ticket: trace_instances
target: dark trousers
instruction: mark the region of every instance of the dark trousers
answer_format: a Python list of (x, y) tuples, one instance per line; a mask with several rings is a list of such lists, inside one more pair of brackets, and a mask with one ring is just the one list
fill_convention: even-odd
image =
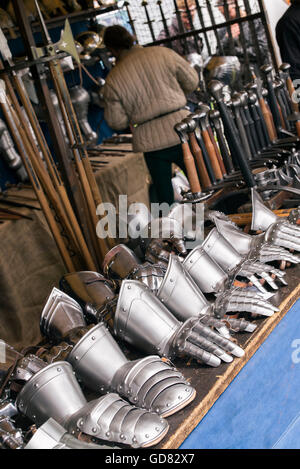
[(183, 154), (181, 145), (176, 145), (176, 146), (156, 151), (144, 153), (145, 160), (152, 178), (154, 191), (150, 192), (150, 202), (157, 202), (161, 203), (166, 202), (171, 205), (174, 201), (174, 194), (171, 180), (172, 176), (172, 163), (174, 163), (180, 167), (185, 172), (185, 167), (183, 159)]

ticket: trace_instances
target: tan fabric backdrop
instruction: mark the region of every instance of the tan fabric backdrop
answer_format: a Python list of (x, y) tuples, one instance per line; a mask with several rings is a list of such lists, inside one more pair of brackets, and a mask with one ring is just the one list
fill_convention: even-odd
[[(39, 328), (39, 321), (42, 309), (46, 299), (54, 286), (58, 287), (59, 281), (65, 270), (54, 241), (49, 231), (41, 211), (25, 210), (34, 220), (24, 219), (6, 222), (0, 226), (0, 338), (20, 350), (25, 347), (37, 344), (41, 339)], [(117, 204), (119, 194), (128, 194), (128, 204), (134, 202), (142, 202), (149, 205), (148, 191), (149, 175), (142, 154), (131, 154), (125, 156), (105, 158), (110, 162), (96, 172), (96, 177), (104, 201)]]

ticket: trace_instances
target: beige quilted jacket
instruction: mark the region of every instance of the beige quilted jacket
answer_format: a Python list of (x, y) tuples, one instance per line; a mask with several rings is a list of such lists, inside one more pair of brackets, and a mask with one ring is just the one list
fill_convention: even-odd
[(182, 109), (186, 104), (186, 95), (197, 89), (198, 81), (198, 75), (186, 60), (170, 49), (157, 46), (146, 48), (135, 46), (131, 49), (123, 51), (116, 65), (107, 76), (104, 92), (105, 109), (104, 116), (109, 126), (116, 130), (124, 130), (129, 125), (133, 125), (133, 150), (142, 152), (160, 150), (178, 144), (180, 140), (173, 129), (174, 125), (189, 114), (188, 110)]

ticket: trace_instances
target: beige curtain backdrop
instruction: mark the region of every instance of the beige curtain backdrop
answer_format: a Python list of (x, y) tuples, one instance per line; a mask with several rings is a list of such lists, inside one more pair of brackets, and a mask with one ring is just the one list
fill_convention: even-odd
[[(36, 210), (22, 209), (23, 213), (29, 214), (32, 220), (23, 219), (6, 222), (0, 225), (0, 339), (5, 341), (19, 350), (25, 347), (38, 344), (42, 338), (39, 329), (39, 322), (41, 313), (46, 300), (54, 286), (58, 287), (61, 276), (66, 272), (53, 239), (41, 211)], [(135, 202), (142, 202), (149, 206), (148, 188), (150, 179), (143, 156), (144, 155), (131, 153), (121, 157), (114, 156), (104, 158), (110, 163), (99, 169), (95, 175), (102, 195), (103, 201), (112, 203), (117, 206), (118, 194), (128, 194), (128, 204)]]

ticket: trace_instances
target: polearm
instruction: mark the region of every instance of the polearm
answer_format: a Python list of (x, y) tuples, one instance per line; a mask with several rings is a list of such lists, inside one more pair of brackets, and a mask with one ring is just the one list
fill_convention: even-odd
[(89, 217), (87, 203), (81, 185), (78, 180), (78, 176), (76, 170), (73, 160), (72, 152), (67, 143), (60, 124), (57, 118), (52, 99), (49, 90), (46, 76), (44, 72), (44, 67), (39, 61), (35, 61), (33, 55), (31, 48), (36, 45), (24, 6), (23, 0), (12, 0), (13, 5), (21, 35), (23, 39), (26, 53), (29, 58), (30, 70), (34, 80), (39, 100), (44, 112), (52, 143), (54, 147), (54, 151), (59, 163), (59, 168), (74, 210), (94, 261), (96, 263), (97, 257), (92, 241), (91, 230), (94, 230)]
[[(96, 270), (96, 266), (88, 249), (86, 242), (82, 233), (69, 199), (64, 185), (62, 181), (44, 136), (28, 95), (21, 79), (14, 70), (11, 70), (11, 78), (23, 106), (26, 112), (44, 158), (55, 189), (52, 192), (52, 199), (54, 196), (54, 204), (62, 221), (78, 250), (80, 251), (87, 268), (91, 270)], [(20, 108), (7, 74), (3, 74), (4, 81), (16, 109), (17, 113), (22, 120), (22, 125), (27, 131), (27, 135), (32, 144), (31, 136), (26, 121), (22, 119), (23, 115)], [(11, 53), (4, 35), (0, 27), (0, 52), (4, 60), (10, 67), (14, 66)], [(5, 70), (2, 62), (0, 59), (0, 70)], [(55, 190), (59, 196), (61, 203), (57, 199)], [(39, 164), (42, 171), (44, 165)], [(50, 188), (51, 186), (51, 181), (48, 181)], [(38, 148), (32, 148), (36, 151)]]
[(169, 38), (170, 36), (169, 28), (168, 27), (166, 18), (164, 14), (164, 12), (162, 6), (162, 2), (163, 1), (159, 0), (157, 2), (157, 4), (159, 7), (161, 17), (161, 21), (162, 21), (166, 37)]
[(207, 49), (209, 57), (210, 56), (212, 55), (210, 44), (207, 33), (205, 29), (205, 25), (201, 8), (199, 1), (200, 0), (195, 0), (198, 16), (201, 26), (201, 27), (204, 31), (203, 33)]
[(5, 91), (2, 87), (2, 96), (5, 99), (1, 99), (0, 105), (5, 119), (13, 139), (15, 143), (31, 183), (44, 214), (56, 244), (66, 268), (69, 272), (73, 272), (76, 270), (70, 255), (66, 247), (62, 236), (50, 208), (45, 195), (42, 189), (36, 174), (26, 152), (21, 136), (19, 132), (20, 128), (17, 127), (13, 117), (13, 108)]
[[(92, 170), (79, 125), (70, 97), (67, 85), (59, 62), (56, 57), (55, 49), (49, 34), (39, 7), (37, 0), (35, 0), (39, 20), (42, 32), (46, 45), (43, 49), (49, 57), (53, 57), (53, 60), (49, 61), (49, 67), (54, 84), (55, 90), (57, 94), (61, 109), (70, 144), (71, 144), (77, 168), (88, 206), (90, 216), (95, 230), (98, 222), (96, 212), (96, 208), (102, 201), (96, 181)], [(77, 52), (69, 22), (66, 19), (66, 23), (63, 37), (64, 41), (60, 41), (60, 50), (71, 51), (73, 56), (80, 65), (80, 60)], [(104, 239), (95, 236), (100, 252), (100, 256), (102, 259), (108, 250), (108, 245)], [(37, 59), (45, 52), (37, 47), (34, 50)], [(111, 246), (114, 244), (112, 240), (108, 238), (108, 242)]]
[(147, 20), (147, 21), (143, 23), (146, 24), (149, 26), (150, 33), (153, 41), (155, 41), (156, 40), (152, 24), (154, 21), (155, 20), (151, 20), (147, 6), (149, 6), (148, 5), (147, 1), (143, 1), (142, 4), (141, 4), (145, 11), (145, 13)]
[(135, 31), (134, 21), (136, 20), (133, 20), (130, 12), (129, 5), (130, 5), (129, 2), (125, 1), (124, 3), (124, 7), (125, 6), (128, 18), (128, 22), (130, 25), (132, 29), (132, 31), (135, 37), (137, 38), (136, 29)]
[[(184, 0), (185, 6), (186, 11), (188, 19), (190, 25), (190, 29), (192, 30), (196, 29), (194, 27), (192, 16), (189, 7), (188, 1), (186, 0)], [(198, 54), (201, 54), (201, 52), (198, 41), (196, 36), (194, 34), (193, 38), (196, 50)]]
[[(33, 139), (27, 138), (30, 131), (27, 125), (21, 110), (20, 109), (15, 95), (7, 93), (6, 95), (9, 103), (9, 114), (7, 109), (3, 109), (7, 119), (11, 118), (15, 124), (15, 129), (17, 131), (22, 143), (18, 142), (18, 148), (22, 149), (23, 154), (25, 154), (33, 169), (39, 182), (43, 188), (43, 192), (47, 194), (49, 200), (53, 207), (66, 234), (65, 236), (71, 244), (69, 250), (77, 254), (76, 245), (72, 244), (72, 241), (70, 228), (65, 219), (63, 209), (51, 183), (49, 176), (39, 158), (38, 149), (33, 147)], [(10, 127), (12, 130), (12, 125), (10, 120)]]

